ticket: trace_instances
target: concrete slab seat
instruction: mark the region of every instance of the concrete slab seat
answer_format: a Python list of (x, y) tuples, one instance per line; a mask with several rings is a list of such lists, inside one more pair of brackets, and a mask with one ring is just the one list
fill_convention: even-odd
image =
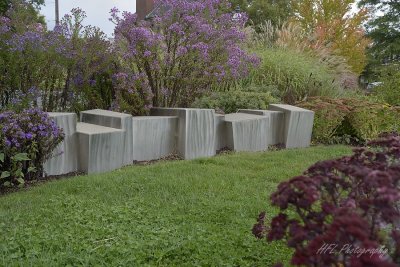
[(269, 118), (265, 116), (256, 115), (240, 113), (234, 113), (225, 115), (226, 133), (226, 143), (229, 148), (235, 151), (263, 151), (268, 149), (267, 137), (269, 130)]
[(52, 158), (45, 162), (44, 167), (44, 175), (60, 175), (75, 172), (78, 170), (78, 156), (76, 143), (77, 141), (76, 127), (77, 123), (77, 115), (74, 113), (48, 113), (49, 117), (51, 117), (56, 123), (58, 127), (62, 128), (65, 135), (64, 141), (58, 145), (56, 149), (52, 152)]
[(285, 113), (283, 125), (284, 130), (283, 140), (286, 148), (302, 148), (310, 146), (313, 126), (314, 116), (314, 112), (309, 110), (289, 105), (281, 104), (271, 104), (268, 109), (272, 111), (279, 111)]
[(219, 114), (215, 114), (215, 127), (216, 131), (215, 144), (215, 150), (218, 151), (227, 147), (226, 138), (226, 132), (225, 115)]
[(117, 129), (121, 129), (125, 131), (124, 135), (123, 156), (123, 165), (129, 165), (133, 163), (133, 140), (132, 117), (130, 114), (121, 113), (105, 110), (97, 109), (92, 110), (84, 111), (80, 112), (80, 121), (86, 123), (98, 125)]
[(269, 119), (269, 129), (268, 127), (269, 132), (267, 134), (267, 141), (268, 145), (273, 145), (284, 144), (284, 129), (285, 113), (282, 111), (261, 110), (247, 109), (240, 109), (239, 108), (238, 113), (243, 113), (263, 116), (267, 116)]
[(80, 122), (77, 124), (78, 146), (79, 155), (78, 158), (78, 170), (89, 174), (92, 173), (98, 173), (105, 172), (117, 169), (123, 166), (125, 130), (123, 130)]
[(153, 108), (151, 111), (151, 116), (174, 116), (178, 117), (177, 144), (177, 150), (180, 156), (186, 159), (193, 159), (203, 157), (210, 157), (216, 155), (215, 144), (215, 138), (216, 134), (215, 127), (215, 111), (211, 109), (201, 109), (179, 108)]
[(156, 160), (177, 152), (176, 150), (178, 123), (178, 117), (174, 116), (146, 116), (140, 117), (133, 117), (132, 121), (133, 133), (133, 161), (143, 161)]

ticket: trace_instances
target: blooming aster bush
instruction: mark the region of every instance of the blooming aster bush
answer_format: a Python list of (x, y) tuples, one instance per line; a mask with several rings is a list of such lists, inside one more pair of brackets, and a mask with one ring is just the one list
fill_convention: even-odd
[(400, 136), (396, 134), (386, 134), (381, 138), (369, 143), (369, 148), (355, 148), (353, 155), (334, 160), (321, 161), (312, 166), (302, 175), (280, 184), (277, 191), (271, 195), (272, 204), (279, 207), (281, 212), (268, 223), (265, 212), (260, 214), (257, 223), (253, 228), (253, 234), (259, 238), (265, 238), (269, 241), (282, 240), (287, 241), (287, 246), (295, 249), (290, 263), (297, 266), (396, 266), (400, 263), (400, 213), (399, 208), (400, 192), (399, 188), (400, 174)]
[[(83, 21), (86, 16), (84, 11), (78, 8), (73, 9), (70, 14), (65, 15), (60, 22), (52, 31), (47, 31), (45, 26), (35, 20), (36, 11), (27, 13), (31, 4), (26, 1), (14, 3), (4, 16), (0, 16), (0, 67), (0, 110), (14, 110), (16, 100), (24, 108), (35, 106), (47, 111), (80, 111), (85, 109), (100, 108), (106, 109), (110, 107), (113, 98), (112, 75), (115, 71), (115, 61), (111, 51), (111, 44), (106, 35), (97, 28), (83, 25)], [(33, 88), (36, 93), (32, 101), (25, 101), (26, 97), (30, 95)]]
[[(250, 67), (258, 64), (258, 58), (247, 54), (239, 45), (247, 37), (242, 29), (247, 17), (243, 14), (241, 20), (233, 20), (229, 0), (204, 0), (200, 1), (178, 0), (162, 0), (156, 3), (157, 9), (156, 16), (150, 20), (138, 21), (136, 14), (124, 12), (121, 17), (117, 8), (111, 11), (112, 21), (116, 24), (115, 33), (116, 51), (121, 59), (123, 70), (118, 76), (118, 82), (121, 83), (120, 77), (125, 79), (125, 86), (120, 89), (116, 99), (118, 103), (127, 98), (126, 94), (133, 95), (148, 109), (152, 106), (189, 106), (195, 98), (211, 90), (213, 85), (229, 82), (244, 76), (248, 73)], [(137, 101), (132, 99), (132, 103)]]
[(43, 163), (52, 156), (52, 152), (63, 139), (64, 135), (62, 131), (56, 124), (47, 114), (38, 109), (27, 109), (20, 113), (16, 113), (11, 111), (0, 113), (0, 185), (4, 185), (8, 186), (16, 184), (23, 184), (25, 180), (34, 179), (41, 176), (43, 172)]

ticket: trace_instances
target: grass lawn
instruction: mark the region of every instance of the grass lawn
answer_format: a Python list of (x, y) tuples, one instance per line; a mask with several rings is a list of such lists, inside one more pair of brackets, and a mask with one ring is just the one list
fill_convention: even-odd
[(287, 261), (291, 252), (281, 243), (268, 244), (252, 237), (251, 229), (259, 212), (265, 209), (271, 218), (278, 210), (269, 205), (269, 197), (279, 182), (300, 174), (310, 165), (319, 160), (338, 157), (350, 153), (350, 148), (343, 146), (330, 146), (260, 153), (239, 153), (189, 161), (163, 162), (147, 166), (133, 166), (100, 175), (90, 175), (50, 182), (29, 190), (0, 197), (0, 266), (147, 266), (270, 266), (277, 261)]

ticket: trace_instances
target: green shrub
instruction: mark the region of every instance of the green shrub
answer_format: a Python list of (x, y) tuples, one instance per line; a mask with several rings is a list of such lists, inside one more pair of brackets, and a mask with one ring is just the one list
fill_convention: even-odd
[(400, 68), (399, 66), (395, 66), (385, 70), (382, 76), (382, 85), (379, 86), (375, 88), (374, 93), (376, 96), (380, 98), (384, 101), (394, 106), (400, 106)]
[(338, 142), (350, 142), (350, 140), (355, 140), (359, 142), (364, 142), (376, 138), (382, 133), (396, 131), (400, 131), (400, 123), (397, 118), (400, 116), (400, 109), (378, 101), (374, 99), (360, 98), (348, 98), (336, 99), (325, 97), (314, 97), (302, 102), (298, 103), (298, 106), (315, 111), (315, 117), (313, 131), (313, 142), (326, 144)]
[(351, 111), (347, 117), (349, 123), (352, 127), (357, 138), (367, 141), (378, 138), (379, 134), (386, 132), (399, 131), (400, 129), (399, 125), (398, 118), (397, 110), (391, 106), (387, 104), (376, 102), (362, 100), (348, 99), (344, 100), (351, 109)]
[(346, 117), (350, 112), (350, 108), (340, 99), (336, 99), (325, 97), (316, 97), (308, 99), (306, 102), (299, 103), (298, 106), (306, 109), (313, 110), (315, 114), (313, 133), (313, 138), (314, 142), (319, 143), (331, 143), (334, 138), (337, 134), (338, 130), (343, 123)]
[(289, 104), (304, 100), (308, 97), (317, 96), (336, 96), (341, 90), (338, 82), (335, 81), (335, 76), (328, 66), (323, 64), (317, 59), (308, 54), (298, 52), (288, 49), (276, 48), (264, 49), (257, 52), (262, 59), (260, 67), (250, 76), (254, 84), (261, 84), (265, 86), (274, 86), (278, 89), (282, 101)]
[(208, 96), (205, 96), (198, 99), (192, 104), (192, 107), (199, 108), (208, 108), (215, 109), (218, 111), (222, 111), (226, 113), (232, 113), (237, 112), (238, 109), (266, 109), (270, 103), (276, 103), (280, 101), (271, 96), (270, 92), (264, 93), (255, 92), (233, 91), (228, 91), (226, 92), (215, 92)]

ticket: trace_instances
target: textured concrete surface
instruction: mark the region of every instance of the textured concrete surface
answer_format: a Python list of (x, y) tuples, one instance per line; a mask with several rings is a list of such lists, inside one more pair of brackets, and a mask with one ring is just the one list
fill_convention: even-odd
[(219, 114), (215, 114), (215, 123), (216, 135), (215, 146), (215, 150), (218, 151), (226, 147), (227, 147), (226, 141), (227, 137), (225, 115)]
[(283, 144), (284, 142), (284, 131), (285, 113), (281, 111), (262, 110), (240, 109), (239, 108), (238, 113), (244, 113), (249, 114), (260, 115), (269, 117), (269, 132), (267, 135), (267, 139), (268, 145), (274, 145)]
[(152, 108), (151, 116), (141, 117), (132, 117), (131, 115), (103, 110), (92, 110), (81, 112), (81, 118), (82, 122), (77, 124), (77, 116), (73, 113), (49, 113), (60, 127), (64, 129), (65, 139), (54, 152), (55, 157), (45, 162), (44, 169), (47, 175), (60, 175), (78, 171), (89, 173), (99, 173), (113, 170), (136, 161), (156, 160), (177, 151), (184, 159), (191, 159), (214, 156), (217, 150), (228, 147), (236, 151), (262, 151), (267, 149), (269, 145), (284, 143), (287, 148), (308, 147), (310, 144), (313, 125), (314, 112), (289, 105), (274, 104), (269, 106), (269, 110), (240, 110), (234, 114), (221, 115), (210, 109), (168, 108)]
[(284, 142), (286, 148), (302, 148), (310, 146), (311, 140), (314, 117), (314, 112), (309, 110), (289, 105), (279, 104), (269, 104), (269, 110), (275, 111), (279, 111), (284, 112), (285, 116), (284, 125)]
[(123, 130), (86, 123), (77, 123), (78, 147), (79, 154), (78, 159), (78, 167), (80, 171), (90, 174), (91, 173), (98, 173), (105, 172), (117, 169), (123, 166), (124, 146), (125, 131)]
[(215, 146), (215, 138), (216, 134), (215, 125), (215, 111), (211, 109), (201, 109), (179, 108), (154, 108), (150, 110), (152, 116), (176, 116), (179, 118), (178, 127), (178, 144), (177, 146), (179, 155), (186, 159), (192, 159), (204, 157), (210, 157), (216, 155)]
[(77, 115), (74, 113), (48, 113), (51, 118), (55, 120), (56, 124), (63, 129), (65, 136), (64, 141), (60, 144), (57, 147), (53, 152), (53, 157), (48, 160), (44, 165), (44, 175), (61, 175), (70, 173), (78, 171), (78, 154), (76, 149), (77, 147), (77, 137), (76, 133)]
[(241, 113), (234, 113), (225, 115), (227, 137), (226, 141), (229, 148), (235, 151), (263, 151), (268, 149), (267, 137), (269, 130), (269, 117), (258, 115), (249, 114)]
[(143, 117), (133, 117), (132, 127), (133, 125), (133, 161), (144, 161), (160, 159), (170, 154), (177, 152), (177, 146), (176, 148), (177, 141), (178, 117), (174, 116), (147, 116)]
[(124, 146), (123, 164), (128, 165), (133, 163), (133, 135), (132, 120), (132, 116), (128, 114), (115, 112), (111, 111), (98, 109), (91, 110), (80, 112), (80, 121), (86, 123), (98, 125), (117, 129), (121, 129), (125, 131), (124, 137), (124, 141), (123, 148)]

